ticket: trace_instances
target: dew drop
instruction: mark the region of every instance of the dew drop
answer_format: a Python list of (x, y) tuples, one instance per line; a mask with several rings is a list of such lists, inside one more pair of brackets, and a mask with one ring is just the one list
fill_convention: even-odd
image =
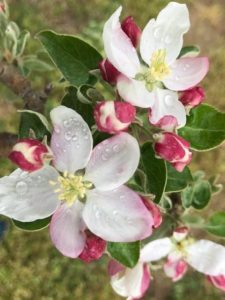
[(80, 144), (78, 142), (76, 145), (77, 150), (80, 146)]
[(59, 144), (57, 143), (56, 142), (56, 147), (59, 148)]
[(69, 141), (72, 139), (71, 132), (66, 132), (65, 134), (65, 138), (68, 142)]
[(105, 150), (106, 153), (109, 153), (110, 152), (110, 148), (107, 147)]
[(117, 145), (116, 143), (113, 147), (113, 151), (116, 153), (118, 153), (120, 150), (118, 143)]
[(16, 185), (16, 191), (19, 195), (23, 195), (27, 192), (28, 188), (27, 183), (23, 181), (19, 181)]
[(100, 211), (98, 210), (96, 210), (95, 215), (98, 220), (100, 217)]
[(70, 122), (68, 120), (64, 120), (66, 121), (63, 121), (63, 124), (65, 128), (68, 128), (70, 126)]
[(74, 135), (72, 138), (73, 141), (76, 141), (78, 139), (77, 135)]
[(172, 39), (170, 35), (167, 35), (165, 38), (165, 42), (166, 44), (170, 44), (172, 41)]
[(66, 149), (64, 147), (63, 152), (66, 153)]
[(160, 27), (156, 27), (154, 30), (154, 34), (153, 32), (155, 38), (158, 38), (156, 39), (160, 38)]
[(165, 104), (170, 107), (173, 106), (173, 99), (171, 95), (166, 95), (165, 98)]
[(107, 161), (108, 159), (108, 157), (107, 156), (103, 154), (102, 156), (101, 154), (101, 158), (103, 161)]
[(180, 80), (180, 76), (176, 76), (175, 79), (175, 80), (179, 81), (177, 80)]
[(126, 197), (123, 195), (122, 194), (119, 198), (121, 199), (119, 200), (122, 200)]
[(60, 129), (58, 128), (54, 128), (54, 130), (58, 135), (60, 133)]
[(88, 135), (85, 135), (84, 138), (86, 141), (88, 139)]

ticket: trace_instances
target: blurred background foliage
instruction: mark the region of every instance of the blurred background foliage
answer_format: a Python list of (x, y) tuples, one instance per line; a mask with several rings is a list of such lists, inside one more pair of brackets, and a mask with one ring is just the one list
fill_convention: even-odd
[[(107, 262), (106, 258), (96, 263), (86, 265), (78, 260), (73, 261), (60, 255), (50, 242), (47, 229), (34, 233), (23, 232), (11, 226), (7, 236), (0, 245), (0, 300), (69, 300), (73, 299), (82, 300), (102, 300), (121, 299), (112, 292), (107, 275)], [(42, 0), (9, 0), (11, 19), (18, 23), (21, 28), (31, 30), (32, 37), (29, 42), (26, 52), (30, 54), (40, 48), (40, 44), (35, 38), (35, 34), (41, 30), (49, 28), (61, 33), (78, 34), (87, 40), (100, 50), (102, 50), (101, 33), (104, 22), (118, 6), (122, 3), (124, 16), (132, 15), (142, 28), (150, 18), (155, 16), (170, 1), (166, 0), (120, 0), (109, 1), (99, 0), (54, 0), (50, 1)], [(206, 102), (215, 106), (225, 112), (225, 30), (224, 21), (225, 17), (224, 0), (185, 0), (189, 7), (192, 26), (190, 31), (185, 37), (185, 44), (199, 44), (202, 50), (201, 54), (209, 56), (210, 60), (210, 71), (203, 83), (207, 96)], [(190, 270), (187, 275), (182, 281), (174, 284), (161, 273), (155, 274), (149, 291), (144, 299), (161, 300), (188, 300), (192, 298), (196, 300), (225, 300), (224, 294), (212, 287), (202, 275)], [(18, 98), (2, 85), (0, 85), (0, 131), (6, 131), (17, 132), (19, 119), (18, 109), (22, 107), (22, 100)], [(202, 169), (210, 176), (221, 172), (220, 182), (224, 182), (225, 163), (224, 144), (220, 148), (207, 153), (195, 153), (193, 162), (191, 166), (192, 170)], [(47, 113), (54, 104), (59, 102), (63, 94), (58, 82), (60, 78), (59, 74), (55, 72), (36, 73), (32, 72), (29, 76), (35, 87), (42, 87), (49, 82), (53, 83), (54, 88), (46, 107)], [(225, 210), (224, 191), (210, 203), (213, 210)], [(0, 174), (5, 175), (14, 167), (4, 158), (0, 158)], [(210, 214), (210, 209), (202, 212)], [(224, 241), (216, 239), (220, 244)], [(203, 235), (197, 232), (198, 237)]]

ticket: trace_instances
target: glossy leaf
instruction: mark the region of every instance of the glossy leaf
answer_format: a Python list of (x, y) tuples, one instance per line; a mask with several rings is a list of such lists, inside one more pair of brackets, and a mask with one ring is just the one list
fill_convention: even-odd
[(209, 232), (213, 234), (221, 237), (225, 237), (225, 212), (217, 212), (211, 216), (205, 226), (205, 227), (207, 230)]
[(45, 136), (50, 137), (50, 130), (49, 125), (45, 117), (39, 113), (28, 110), (22, 110), (21, 113), (21, 117), (19, 129), (19, 138), (28, 138), (30, 134), (30, 130), (31, 130), (35, 133), (36, 137), (38, 140), (42, 140)]
[(51, 220), (51, 217), (49, 217), (47, 218), (38, 220), (31, 222), (21, 222), (16, 220), (12, 220), (14, 225), (19, 228), (26, 231), (35, 231), (43, 229), (48, 226)]
[(208, 105), (204, 104), (192, 110), (187, 120), (186, 126), (180, 129), (179, 134), (191, 144), (191, 148), (198, 151), (202, 151), (209, 150), (218, 146), (225, 140), (225, 114), (218, 111), (214, 108)]
[(108, 252), (111, 254), (112, 258), (113, 258), (125, 266), (130, 268), (134, 267), (137, 263), (139, 259), (140, 251), (140, 243), (138, 240), (137, 242), (127, 243), (120, 243), (108, 242), (107, 245)]
[(56, 33), (52, 31), (43, 31), (37, 35), (39, 39), (47, 51), (53, 61), (65, 78), (72, 85), (78, 86), (89, 82), (94, 80), (92, 79), (95, 77), (88, 72), (98, 68), (98, 65), (102, 58), (98, 51), (90, 45), (79, 38), (74, 36), (66, 35), (61, 35)]
[(192, 182), (193, 180), (191, 173), (188, 167), (187, 167), (181, 172), (176, 171), (171, 165), (172, 164), (167, 163), (167, 179), (166, 192), (176, 192), (180, 191), (184, 189), (188, 186), (188, 184)]
[(145, 173), (147, 180), (146, 187), (146, 191), (145, 189), (146, 194), (151, 194), (155, 195), (155, 197), (154, 201), (159, 204), (160, 199), (161, 199), (166, 186), (167, 178), (167, 174), (165, 161), (161, 159), (156, 158), (155, 155), (152, 145), (150, 142), (146, 142), (141, 148), (141, 155), (140, 164), (139, 168)]

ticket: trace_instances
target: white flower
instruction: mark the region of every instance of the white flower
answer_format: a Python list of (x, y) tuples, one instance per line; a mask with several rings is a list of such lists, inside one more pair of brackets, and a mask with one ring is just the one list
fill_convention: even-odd
[[(178, 127), (185, 126), (186, 118), (185, 110), (182, 104), (178, 99), (178, 95), (176, 91), (182, 91), (192, 87), (199, 83), (204, 77), (208, 70), (208, 60), (206, 57), (188, 58), (183, 58), (177, 59), (183, 44), (183, 36), (188, 30), (190, 26), (189, 15), (186, 5), (173, 2), (171, 2), (160, 12), (156, 20), (152, 18), (147, 24), (142, 33), (140, 43), (140, 51), (141, 57), (146, 65), (143, 65), (140, 60), (138, 54), (131, 41), (122, 29), (119, 19), (121, 13), (122, 7), (118, 8), (105, 24), (103, 32), (103, 37), (105, 52), (108, 59), (121, 73), (117, 80), (117, 88), (120, 95), (128, 102), (136, 106), (152, 108), (151, 123), (155, 124), (165, 116), (172, 116), (176, 118), (178, 123)], [(164, 85), (169, 90), (162, 89)]]
[[(51, 117), (54, 129), (51, 141), (51, 147), (54, 157), (54, 166), (45, 166), (37, 171), (28, 173), (18, 169), (10, 175), (0, 179), (0, 213), (17, 220), (27, 222), (41, 219), (53, 214), (50, 226), (50, 234), (53, 242), (60, 252), (67, 256), (75, 258), (83, 251), (86, 238), (84, 232), (87, 228), (102, 239), (115, 242), (128, 242), (142, 239), (150, 235), (153, 224), (153, 219), (137, 194), (124, 185), (134, 173), (139, 163), (140, 152), (137, 140), (127, 133), (122, 133), (102, 142), (92, 150), (93, 142), (91, 133), (88, 126), (81, 116), (73, 110), (60, 105), (51, 111)], [(86, 167), (85, 173), (76, 172)]]

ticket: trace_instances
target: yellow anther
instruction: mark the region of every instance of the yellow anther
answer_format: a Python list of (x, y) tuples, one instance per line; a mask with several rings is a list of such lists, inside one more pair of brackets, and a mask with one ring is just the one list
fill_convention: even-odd
[(64, 172), (63, 175), (58, 177), (58, 181), (54, 182), (55, 181), (51, 181), (48, 183), (54, 186), (54, 185), (59, 184), (59, 188), (55, 189), (55, 192), (59, 194), (58, 196), (59, 200), (67, 202), (68, 205), (72, 205), (76, 199), (80, 199), (81, 200), (85, 198), (87, 189), (91, 189), (94, 185), (92, 183), (87, 181), (83, 181), (83, 176), (79, 176), (72, 174), (67, 173), (69, 172)]

